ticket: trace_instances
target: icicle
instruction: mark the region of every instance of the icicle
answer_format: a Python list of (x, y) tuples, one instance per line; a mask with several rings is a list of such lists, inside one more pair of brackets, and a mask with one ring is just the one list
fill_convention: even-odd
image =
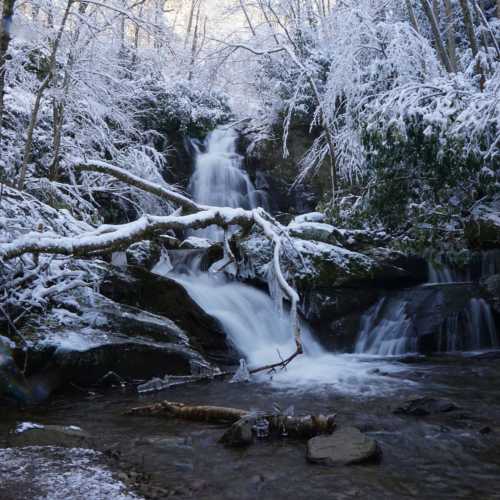
[(251, 377), (247, 364), (245, 359), (240, 359), (240, 365), (238, 369), (232, 378), (230, 382), (231, 383), (236, 383), (249, 381)]
[(274, 267), (272, 263), (269, 263), (267, 270), (267, 278), (269, 293), (272, 299), (279, 314), (283, 314), (283, 304), (284, 296), (283, 291), (280, 285), (275, 272), (274, 271)]
[(168, 251), (162, 249), (160, 257), (156, 265), (153, 267), (152, 272), (156, 274), (164, 276), (168, 274), (173, 268), (170, 257)]
[(125, 252), (119, 251), (121, 252), (113, 252), (112, 255), (112, 265), (118, 267), (127, 267), (127, 257)]

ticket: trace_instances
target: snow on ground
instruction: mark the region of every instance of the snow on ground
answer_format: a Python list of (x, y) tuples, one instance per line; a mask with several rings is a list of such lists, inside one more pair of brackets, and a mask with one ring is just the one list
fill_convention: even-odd
[(140, 500), (141, 497), (129, 492), (123, 482), (113, 478), (111, 470), (104, 464), (101, 453), (91, 450), (76, 448), (68, 449), (56, 447), (28, 447), (24, 448), (14, 448), (0, 449), (0, 499), (55, 500)]

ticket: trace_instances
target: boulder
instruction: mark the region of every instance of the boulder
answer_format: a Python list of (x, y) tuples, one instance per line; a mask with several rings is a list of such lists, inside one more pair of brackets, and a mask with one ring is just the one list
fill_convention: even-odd
[(9, 435), (9, 445), (13, 447), (40, 446), (55, 446), (67, 448), (88, 448), (92, 447), (92, 439), (90, 435), (77, 426), (44, 425), (25, 422), (18, 425), (14, 433)]
[(466, 239), (472, 248), (488, 249), (489, 248), (500, 248), (500, 194), (496, 195), (488, 199), (476, 203), (471, 210), (471, 214), (469, 219), (466, 223), (464, 230)]
[(214, 361), (230, 362), (237, 357), (232, 347), (227, 343), (225, 334), (220, 324), (216, 319), (204, 312), (197, 303), (193, 301), (182, 285), (173, 279), (158, 275), (139, 267), (130, 267), (127, 273), (117, 272), (110, 273), (101, 284), (100, 291), (111, 300), (147, 311), (170, 319), (188, 336), (191, 346)]
[(434, 414), (447, 413), (458, 409), (458, 406), (453, 402), (447, 399), (439, 399), (428, 397), (415, 396), (397, 405), (393, 410), (393, 414), (412, 416), (426, 416)]
[(160, 375), (187, 375), (191, 374), (193, 363), (204, 364), (203, 359), (194, 350), (175, 344), (163, 344), (153, 345), (134, 342), (124, 342), (100, 345), (83, 351), (74, 350), (68, 351), (58, 351), (54, 356), (54, 361), (61, 371), (65, 380), (70, 380), (82, 386), (92, 385), (101, 381), (110, 371), (125, 380), (135, 380), (148, 379)]
[[(142, 310), (136, 307), (117, 303), (95, 291), (89, 302), (80, 304), (77, 313), (60, 308), (23, 332), (29, 343), (27, 376), (31, 400), (43, 400), (57, 387), (73, 382), (85, 386), (106, 382), (110, 384), (110, 379), (104, 377), (113, 371), (115, 381), (133, 381), (168, 375), (190, 375), (210, 368), (210, 364), (193, 343), (185, 331), (169, 318)], [(24, 365), (25, 353), (20, 349), (15, 349), (14, 354), (18, 366)]]
[(500, 315), (500, 274), (495, 274), (481, 281), (482, 294), (496, 312)]
[(338, 466), (358, 464), (376, 461), (380, 455), (380, 450), (377, 442), (364, 434), (358, 429), (354, 427), (340, 427), (334, 431), (332, 435), (321, 435), (310, 439), (307, 444), (307, 461), (314, 463), (332, 466)]
[(28, 402), (31, 398), (31, 393), (26, 380), (15, 362), (11, 348), (11, 342), (6, 338), (0, 336), (0, 399), (6, 397), (22, 403)]
[[(283, 266), (289, 277), (301, 291), (313, 288), (329, 288), (369, 282), (381, 276), (382, 266), (374, 259), (360, 253), (351, 251), (339, 246), (323, 242), (292, 237), (291, 244), (282, 260)], [(255, 277), (263, 282), (267, 282), (268, 272), (268, 265), (272, 258), (272, 245), (266, 237), (258, 233), (252, 233), (250, 236), (241, 241), (239, 246), (242, 262), (242, 269), (249, 276)], [(402, 270), (394, 268), (390, 270), (394, 275), (405, 274)]]

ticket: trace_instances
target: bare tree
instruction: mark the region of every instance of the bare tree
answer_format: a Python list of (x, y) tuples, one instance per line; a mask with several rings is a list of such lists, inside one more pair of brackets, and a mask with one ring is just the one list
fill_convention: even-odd
[(6, 65), (9, 45), (11, 40), (10, 28), (14, 12), (15, 0), (4, 0), (3, 3), (2, 16), (0, 28), (0, 142), (1, 144), (2, 132), (2, 128), (4, 109), (5, 81)]
[(28, 166), (31, 161), (34, 131), (36, 126), (43, 96), (45, 92), (51, 83), (55, 75), (57, 55), (64, 30), (73, 4), (75, 0), (68, 0), (66, 6), (56, 37), (52, 45), (52, 49), (50, 54), (47, 74), (41, 84), (35, 96), (35, 102), (32, 110), (28, 127), (27, 136), (23, 156), (23, 160), (19, 174), (17, 186), (21, 191), (24, 187)]
[(418, 24), (413, 7), (411, 3), (411, 0), (405, 0), (410, 20), (410, 22), (415, 31), (418, 33), (420, 32)]
[(476, 72), (479, 77), (480, 83), (480, 89), (484, 91), (485, 81), (485, 77), (483, 69), (480, 62), (477, 57), (479, 52), (479, 46), (476, 37), (474, 25), (470, 8), (468, 0), (459, 0), (460, 6), (462, 11), (464, 24), (466, 33), (473, 56), (476, 60)]
[(451, 0), (444, 0), (444, 4), (446, 23), (446, 28), (447, 48), (450, 61), (452, 68), (455, 73), (458, 69), (458, 59), (457, 59), (455, 34), (454, 21), (453, 8), (452, 10)]
[(452, 65), (441, 36), (437, 20), (433, 9), (431, 5), (428, 0), (421, 0), (422, 7), (429, 21), (433, 35), (439, 57), (443, 65), (448, 73), (452, 73), (453, 71)]

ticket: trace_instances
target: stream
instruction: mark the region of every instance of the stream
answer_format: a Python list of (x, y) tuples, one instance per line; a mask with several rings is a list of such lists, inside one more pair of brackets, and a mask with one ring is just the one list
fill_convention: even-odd
[[(393, 392), (374, 395), (349, 395), (338, 392), (333, 384), (329, 389), (311, 388), (307, 391), (278, 388), (268, 383), (231, 384), (224, 382), (178, 387), (153, 395), (140, 396), (127, 390), (84, 395), (79, 394), (53, 399), (49, 404), (32, 409), (5, 411), (0, 422), (0, 435), (4, 440), (21, 421), (81, 427), (98, 439), (98, 450), (120, 450), (120, 462), (114, 466), (116, 471), (133, 469), (147, 475), (135, 488), (141, 495), (154, 485), (166, 489), (176, 498), (233, 499), (255, 499), (278, 500), (293, 497), (298, 499), (359, 498), (382, 499), (418, 498), (481, 499), (496, 498), (500, 468), (500, 368), (498, 360), (482, 357), (448, 356), (411, 363), (389, 362), (399, 367)], [(262, 440), (245, 449), (230, 449), (216, 443), (224, 431), (223, 427), (161, 418), (124, 416), (122, 412), (131, 407), (165, 399), (176, 401), (225, 405), (234, 407), (268, 409), (275, 402), (283, 408), (294, 404), (296, 413), (338, 413), (338, 424), (355, 425), (379, 442), (383, 455), (380, 464), (332, 468), (308, 464), (305, 459), (305, 442), (289, 440), (272, 441)], [(415, 393), (438, 398), (448, 397), (459, 407), (454, 411), (421, 417), (394, 415), (391, 408)], [(6, 500), (22, 498), (15, 491), (23, 485), (21, 481), (4, 490), (0, 481), (0, 498)], [(69, 498), (85, 498), (77, 495)]]

